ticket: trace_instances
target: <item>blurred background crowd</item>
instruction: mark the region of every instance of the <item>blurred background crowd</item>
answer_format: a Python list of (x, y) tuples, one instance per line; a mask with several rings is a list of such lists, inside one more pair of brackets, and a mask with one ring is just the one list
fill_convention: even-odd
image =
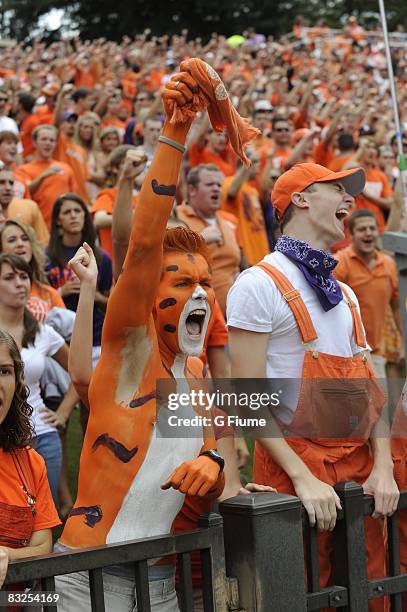
[[(30, 47), (20, 42), (0, 48), (0, 327), (17, 336), (26, 366), (26, 381), (30, 388), (38, 450), (46, 461), (51, 488), (63, 517), (73, 504), (65, 464), (77, 462), (78, 444), (74, 449), (67, 443), (65, 429), (77, 402), (67, 374), (67, 349), (81, 284), (66, 264), (85, 240), (95, 251), (99, 273), (93, 324), (94, 366), (99, 356), (104, 313), (112, 284), (112, 215), (117, 195), (117, 182), (128, 148), (135, 147), (146, 154), (145, 169), (134, 179), (133, 208), (154, 152), (163, 121), (160, 91), (186, 58), (198, 57), (208, 62), (221, 76), (238, 111), (260, 129), (261, 133), (248, 151), (252, 166), (243, 168), (232, 151), (226, 133), (213, 131), (205, 113), (196, 121), (190, 135), (170, 224), (184, 225), (202, 233), (209, 246), (213, 263), (213, 282), (219, 307), (208, 339), (205, 358), (214, 377), (229, 376), (226, 323), (226, 294), (240, 271), (262, 259), (273, 247), (280, 231), (274, 216), (270, 193), (278, 176), (296, 163), (312, 161), (337, 171), (361, 165), (368, 179), (363, 193), (356, 198), (355, 209), (360, 211), (347, 226), (345, 240), (330, 247), (340, 261), (336, 274), (356, 291), (378, 375), (400, 380), (404, 369), (397, 276), (394, 259), (382, 253), (380, 236), (387, 230), (404, 231), (403, 198), (385, 52), (381, 29), (367, 30), (351, 16), (340, 30), (332, 30), (323, 21), (310, 27), (298, 15), (289, 34), (279, 38), (267, 37), (253, 29), (229, 38), (214, 33), (207, 42), (190, 38), (185, 30), (181, 35), (154, 37), (150, 31), (121, 41), (66, 39), (47, 44), (34, 39)], [(401, 24), (390, 38), (405, 153), (407, 149), (407, 37)], [(247, 460), (248, 451), (242, 443), (238, 449), (240, 466)], [(81, 423), (86, 427), (86, 409), (82, 406)], [(18, 318), (22, 302), (26, 306), (22, 321)], [(39, 365), (34, 357), (44, 356)]]

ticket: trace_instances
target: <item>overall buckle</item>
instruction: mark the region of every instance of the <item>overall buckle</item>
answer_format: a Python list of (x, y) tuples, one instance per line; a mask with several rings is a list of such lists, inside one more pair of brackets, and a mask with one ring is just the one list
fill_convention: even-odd
[(286, 302), (289, 302), (300, 297), (300, 294), (298, 290), (297, 289), (293, 289), (284, 293), (283, 296)]

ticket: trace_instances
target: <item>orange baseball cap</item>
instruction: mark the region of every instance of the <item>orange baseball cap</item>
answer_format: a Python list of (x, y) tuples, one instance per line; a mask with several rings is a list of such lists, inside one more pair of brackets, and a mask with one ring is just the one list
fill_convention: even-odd
[(354, 168), (340, 172), (334, 172), (323, 166), (313, 163), (301, 163), (295, 165), (281, 175), (275, 183), (271, 196), (273, 206), (281, 218), (285, 211), (291, 203), (291, 195), (295, 192), (301, 192), (314, 183), (319, 182), (325, 182), (340, 181), (347, 193), (353, 196), (358, 195), (363, 190), (365, 183), (365, 171), (361, 168)]

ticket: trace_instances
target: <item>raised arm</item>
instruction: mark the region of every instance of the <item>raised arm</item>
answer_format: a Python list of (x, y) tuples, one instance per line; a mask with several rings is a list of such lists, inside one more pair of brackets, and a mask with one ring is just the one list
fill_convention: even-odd
[(172, 209), (182, 158), (184, 144), (193, 118), (181, 124), (171, 124), (168, 117), (170, 113), (167, 102), (175, 99), (180, 107), (191, 100), (197, 87), (196, 83), (188, 73), (179, 73), (168, 83), (163, 92), (163, 101), (167, 115), (161, 135), (168, 142), (159, 142), (151, 165), (142, 187), (133, 220), (129, 246), (122, 272), (109, 300), (104, 327), (104, 337), (112, 341), (123, 339), (128, 332), (127, 328), (145, 326), (149, 320), (161, 274), (163, 242), (167, 221)]
[(115, 203), (113, 208), (112, 221), (113, 261), (113, 266), (114, 278), (117, 280), (122, 269), (129, 243), (131, 231), (133, 211), (132, 210), (132, 200), (134, 181), (143, 171), (148, 157), (143, 152), (132, 149), (127, 152), (124, 164), (118, 183), (118, 191)]
[(81, 400), (88, 406), (88, 389), (92, 374), (92, 353), (93, 331), (93, 312), (98, 272), (97, 264), (92, 250), (88, 244), (84, 243), (78, 250), (74, 257), (70, 260), (69, 265), (80, 281), (80, 291), (79, 298), (70, 346), (68, 369), (73, 384)]

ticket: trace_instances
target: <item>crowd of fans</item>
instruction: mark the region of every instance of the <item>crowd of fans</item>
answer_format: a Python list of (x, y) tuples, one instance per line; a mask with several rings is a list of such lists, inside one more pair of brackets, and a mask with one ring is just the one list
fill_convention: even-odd
[[(387, 230), (405, 230), (401, 177), (397, 162), (397, 145), (383, 41), (350, 18), (341, 31), (332, 32), (324, 23), (308, 30), (299, 16), (290, 35), (275, 39), (250, 31), (240, 46), (232, 46), (224, 36), (214, 35), (207, 43), (188, 39), (188, 35), (153, 37), (148, 30), (134, 39), (124, 38), (121, 42), (64, 40), (47, 45), (35, 40), (29, 48), (21, 42), (0, 51), (0, 329), (10, 334), (20, 349), (33, 412), (30, 418), (35, 433), (34, 446), (45, 460), (50, 488), (62, 519), (73, 506), (66, 475), (68, 449), (65, 433), (72, 410), (80, 408), (82, 426), (86, 429), (87, 409), (79, 400), (68, 375), (68, 352), (80, 291), (80, 280), (68, 264), (84, 241), (93, 249), (98, 267), (97, 285), (93, 310), (93, 368), (99, 360), (104, 316), (111, 289), (121, 267), (113, 258), (113, 208), (119, 204), (119, 180), (128, 150), (143, 153), (143, 163), (134, 177), (131, 207), (137, 208), (138, 194), (155, 151), (164, 118), (160, 92), (185, 58), (200, 57), (219, 73), (237, 110), (261, 131), (247, 152), (251, 165), (245, 168), (231, 148), (226, 132), (213, 131), (206, 113), (202, 113), (190, 132), (169, 225), (188, 227), (202, 234), (210, 253), (217, 306), (203, 358), (214, 378), (230, 376), (226, 322), (226, 295), (240, 272), (261, 260), (273, 247), (280, 234), (270, 195), (275, 182), (283, 172), (298, 163), (314, 162), (337, 172), (360, 166), (366, 171), (366, 185), (357, 202), (343, 241), (329, 245), (340, 261), (335, 274), (356, 292), (378, 377), (402, 379), (404, 356), (396, 268), (392, 257), (381, 252), (381, 235)], [(407, 40), (401, 35), (392, 51), (405, 151), (407, 153)], [(124, 211), (115, 235), (127, 245), (132, 212)], [(236, 443), (240, 467), (249, 455), (243, 440)], [(48, 527), (58, 522), (51, 517)]]

